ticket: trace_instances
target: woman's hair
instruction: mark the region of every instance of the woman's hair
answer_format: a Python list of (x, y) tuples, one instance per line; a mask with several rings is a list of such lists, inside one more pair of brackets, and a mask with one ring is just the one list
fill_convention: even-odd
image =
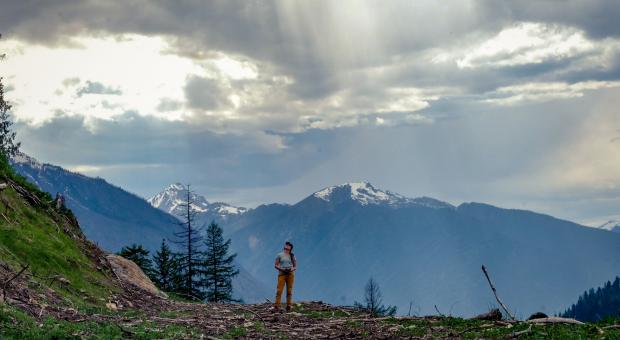
[(292, 261), (294, 266), (296, 266), (296, 262), (295, 257), (292, 251), (293, 249), (293, 245), (292, 243), (287, 241), (286, 243), (285, 241), (285, 245), (286, 245), (290, 246), (291, 250), (290, 254), (291, 260)]

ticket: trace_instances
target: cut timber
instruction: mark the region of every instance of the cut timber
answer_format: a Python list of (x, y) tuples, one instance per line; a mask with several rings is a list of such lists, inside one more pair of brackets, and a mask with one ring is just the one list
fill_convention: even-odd
[(159, 290), (137, 265), (132, 261), (117, 255), (109, 254), (106, 256), (115, 274), (121, 282), (121, 285), (130, 284), (159, 297), (168, 298), (167, 294)]
[(569, 318), (553, 317), (547, 317), (549, 318), (544, 318), (534, 319), (526, 321), (526, 322), (536, 324), (553, 324), (557, 323), (572, 324), (584, 324), (583, 322), (573, 319)]
[(502, 319), (502, 314), (499, 309), (494, 309), (490, 311), (491, 312), (481, 314), (471, 318), (471, 320), (481, 320), (498, 321)]

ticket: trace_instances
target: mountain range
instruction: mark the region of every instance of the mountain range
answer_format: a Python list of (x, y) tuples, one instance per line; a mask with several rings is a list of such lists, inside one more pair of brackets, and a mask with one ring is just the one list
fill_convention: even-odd
[[(252, 209), (237, 208), (223, 203), (212, 203), (197, 194), (193, 199), (200, 204), (195, 210), (206, 221), (215, 220), (222, 225), (241, 266), (245, 268), (250, 282), (274, 283), (276, 274), (273, 265), (274, 258), (287, 240), (295, 244), (294, 251), (299, 262), (294, 295), (296, 299), (319, 300), (340, 304), (349, 304), (362, 300), (364, 284), (372, 275), (379, 284), (386, 303), (398, 306), (400, 313), (406, 313), (411, 302), (413, 313), (435, 314), (435, 305), (446, 314), (470, 315), (485, 311), (496, 302), (479, 267), (485, 264), (503, 300), (522, 318), (537, 310), (552, 314), (566, 309), (583, 290), (615, 277), (620, 271), (620, 234), (588, 227), (535, 212), (502, 208), (480, 203), (464, 203), (457, 206), (429, 197), (409, 198), (390, 191), (379, 189), (366, 181), (327, 187), (308, 196), (295, 204), (265, 204)], [(124, 205), (114, 205), (115, 197), (88, 200), (89, 196), (108, 195), (117, 191), (76, 189), (81, 185), (93, 187), (91, 181), (106, 182), (67, 172), (60, 176), (54, 166), (43, 166), (44, 170), (28, 169), (40, 165), (16, 162), (16, 169), (42, 187), (54, 182), (53, 191), (67, 192), (69, 207), (73, 201), (84, 206), (103, 200), (112, 205), (108, 214), (115, 216), (116, 209), (132, 209)], [(181, 185), (173, 184), (148, 201), (170, 221), (185, 193)], [(100, 243), (115, 236), (109, 233), (125, 232), (98, 223), (98, 228), (108, 232), (85, 234)], [(135, 222), (132, 226), (136, 232), (165, 234), (170, 231)], [(271, 290), (262, 284), (264, 292), (256, 295), (270, 297)], [(73, 190), (90, 193), (73, 197)], [(73, 176), (83, 178), (79, 186)], [(82, 215), (77, 210), (76, 214), (82, 222)]]
[(349, 304), (362, 299), (364, 283), (372, 276), (379, 283), (386, 303), (398, 306), (401, 312), (407, 311), (410, 303), (423, 314), (434, 313), (435, 304), (446, 313), (470, 315), (487, 310), (495, 301), (480, 268), (482, 264), (488, 268), (503, 300), (524, 317), (537, 310), (552, 314), (560, 311), (582, 291), (614, 277), (620, 270), (620, 235), (583, 226), (546, 215), (522, 210), (504, 209), (481, 203), (466, 203), (456, 206), (430, 198), (409, 199), (397, 194), (377, 189), (368, 182), (344, 184), (323, 189), (292, 205), (273, 204), (260, 206), (225, 223), (225, 228), (236, 231), (231, 236), (240, 261), (261, 281), (273, 280), (273, 258), (286, 239), (293, 242), (300, 266), (296, 281), (297, 297), (301, 299), (321, 299), (340, 304)]
[[(21, 175), (44, 191), (48, 192), (54, 197), (58, 192), (64, 196), (66, 206), (74, 212), (86, 237), (95, 242), (102, 248), (111, 252), (117, 252), (123, 247), (134, 243), (142, 245), (153, 254), (160, 247), (162, 239), (175, 240), (174, 234), (179, 222), (177, 217), (154, 207), (144, 199), (111, 184), (100, 178), (93, 178), (69, 171), (58, 166), (42, 163), (24, 154), (20, 154), (11, 160), (12, 167)], [(251, 275), (243, 266), (239, 266), (240, 274), (232, 280), (235, 294), (246, 302), (263, 302), (264, 298), (271, 295), (271, 289)], [(219, 219), (216, 215), (211, 215)]]

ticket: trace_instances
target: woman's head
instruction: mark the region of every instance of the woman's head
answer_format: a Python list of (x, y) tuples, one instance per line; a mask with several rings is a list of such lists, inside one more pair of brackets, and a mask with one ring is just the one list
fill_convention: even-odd
[(291, 252), (293, 248), (293, 244), (292, 243), (287, 241), (288, 242), (285, 242), (284, 250), (287, 251)]

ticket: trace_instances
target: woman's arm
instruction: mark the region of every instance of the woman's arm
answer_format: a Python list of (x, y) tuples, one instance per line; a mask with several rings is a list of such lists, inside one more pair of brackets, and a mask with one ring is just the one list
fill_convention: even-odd
[(276, 269), (280, 271), (281, 270), (280, 265), (280, 259), (278, 256), (275, 261), (275, 265), (274, 263), (275, 269)]

